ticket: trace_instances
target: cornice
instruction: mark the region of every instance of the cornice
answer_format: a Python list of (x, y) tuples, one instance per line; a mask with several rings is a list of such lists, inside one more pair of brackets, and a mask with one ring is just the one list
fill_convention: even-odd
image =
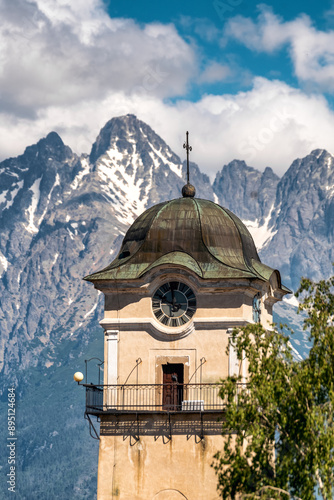
[(105, 318), (100, 321), (100, 325), (106, 330), (133, 331), (144, 331), (156, 338), (160, 340), (168, 341), (168, 342), (181, 339), (196, 331), (205, 330), (226, 330), (229, 328), (241, 327), (253, 322), (241, 317), (237, 318), (224, 317), (216, 318), (212, 317), (210, 318), (201, 318), (194, 320), (182, 327), (175, 328), (165, 327), (159, 324), (152, 318), (142, 318), (138, 319), (126, 318), (122, 318), (118, 319), (114, 318)]

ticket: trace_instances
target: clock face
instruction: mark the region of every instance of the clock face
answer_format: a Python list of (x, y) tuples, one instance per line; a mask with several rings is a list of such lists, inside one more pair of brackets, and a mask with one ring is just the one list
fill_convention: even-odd
[(173, 281), (164, 284), (156, 291), (152, 299), (152, 307), (155, 317), (164, 325), (172, 327), (179, 327), (190, 321), (196, 310), (196, 298), (194, 292), (184, 283)]

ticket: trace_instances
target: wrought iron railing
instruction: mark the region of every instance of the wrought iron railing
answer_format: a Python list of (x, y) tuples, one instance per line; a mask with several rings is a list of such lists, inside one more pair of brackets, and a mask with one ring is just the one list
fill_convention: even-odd
[(184, 412), (222, 411), (226, 406), (226, 401), (222, 400), (219, 394), (220, 385), (211, 383), (193, 384), (154, 384), (110, 385), (85, 385), (86, 389), (86, 409), (87, 413), (103, 412), (145, 412), (168, 411), (175, 412), (179, 411)]

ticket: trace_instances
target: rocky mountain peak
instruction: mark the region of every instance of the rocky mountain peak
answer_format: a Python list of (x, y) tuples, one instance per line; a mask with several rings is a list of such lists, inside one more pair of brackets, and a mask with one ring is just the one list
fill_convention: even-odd
[(61, 138), (57, 133), (53, 131), (48, 134), (45, 138), (39, 140), (37, 144), (27, 147), (24, 153), (21, 157), (27, 161), (29, 165), (43, 162), (44, 161), (53, 160), (59, 162), (63, 162), (70, 158), (73, 154), (70, 148), (64, 144)]
[(277, 185), (275, 208), (272, 218), (273, 224), (272, 229), (274, 236), (267, 247), (263, 250), (262, 255), (273, 267), (281, 268), (286, 284), (294, 289), (298, 288), (300, 276), (307, 276), (313, 279), (319, 279), (323, 274), (325, 269), (330, 269), (334, 256), (332, 241), (334, 230), (334, 198), (330, 196), (334, 191), (334, 157), (324, 149), (316, 149), (305, 157), (295, 160)]
[(273, 171), (271, 167), (267, 166), (264, 171), (263, 173), (263, 177), (266, 178), (277, 179), (278, 177)]
[(64, 144), (61, 138), (57, 132), (53, 131), (52, 131), (46, 136), (45, 141), (45, 142), (51, 146), (56, 147), (64, 147)]
[(249, 166), (244, 161), (234, 160), (223, 167), (221, 171), (217, 173), (213, 186), (215, 192), (219, 201), (222, 205), (227, 207), (244, 220), (260, 222), (269, 212), (274, 199), (279, 178), (268, 166), (263, 173)]
[[(310, 202), (314, 207), (314, 203), (317, 203), (321, 200), (315, 201), (315, 198), (322, 198), (321, 191), (328, 191), (328, 186), (334, 185), (334, 159), (332, 155), (325, 150), (318, 149), (313, 151), (305, 157), (294, 161), (283, 177), (278, 186), (277, 195), (277, 204), (283, 204), (287, 191), (289, 194), (289, 204), (292, 204), (295, 197), (305, 199), (305, 203)], [(310, 178), (312, 178), (312, 182), (310, 184)]]
[(326, 150), (320, 149), (314, 149), (316, 150), (312, 150), (310, 154), (307, 156), (312, 156), (316, 158), (318, 158), (323, 154), (327, 154), (325, 155), (329, 154)]
[(101, 191), (114, 205), (119, 221), (129, 223), (149, 206), (160, 201), (162, 196), (166, 199), (171, 199), (180, 196), (182, 186), (185, 182), (184, 177), (183, 167), (180, 159), (158, 135), (146, 124), (132, 114), (112, 119), (103, 127), (94, 144), (90, 156), (90, 162), (93, 166), (94, 175), (97, 177)]
[(124, 116), (113, 118), (107, 122), (100, 132), (92, 148), (90, 156), (90, 162), (94, 163), (102, 156), (116, 151), (120, 154), (131, 154), (136, 153), (141, 156), (145, 157), (147, 153), (147, 145), (149, 144), (151, 148), (163, 154), (166, 158), (176, 164), (180, 164), (180, 160), (178, 156), (174, 154), (162, 138), (157, 135), (148, 125), (140, 120), (135, 115), (129, 114)]

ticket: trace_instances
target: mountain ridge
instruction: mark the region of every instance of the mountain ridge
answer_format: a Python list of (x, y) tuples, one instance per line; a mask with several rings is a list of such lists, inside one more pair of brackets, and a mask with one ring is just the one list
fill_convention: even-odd
[[(39, 355), (56, 330), (62, 339), (68, 330), (76, 336), (80, 328), (86, 328), (96, 319), (92, 312), (98, 307), (93, 290), (84, 288), (79, 278), (87, 274), (87, 261), (90, 272), (108, 265), (119, 246), (121, 238), (135, 218), (152, 205), (165, 200), (179, 197), (185, 181), (186, 165), (150, 127), (133, 115), (110, 119), (99, 133), (90, 154), (78, 156), (65, 144), (56, 132), (52, 132), (32, 146), (28, 146), (22, 156), (3, 161), (0, 165), (0, 223), (2, 230), (0, 241), (0, 269), (2, 273), (0, 311), (2, 326), (0, 361), (4, 364), (6, 358), (19, 361), (18, 351), (26, 352), (25, 339), (43, 339), (35, 350)], [(280, 270), (285, 284), (295, 290), (303, 273), (315, 279), (330, 273), (334, 256), (332, 247), (333, 237), (334, 186), (333, 157), (325, 150), (315, 150), (302, 159), (296, 159), (281, 179), (268, 166), (263, 173), (239, 160), (234, 160), (223, 167), (212, 184), (195, 163), (191, 163), (191, 180), (197, 189), (197, 196), (213, 200), (230, 209), (246, 223), (257, 244), (261, 259), (267, 264)], [(30, 363), (31, 349), (20, 368)], [(19, 319), (15, 313), (20, 310)]]

